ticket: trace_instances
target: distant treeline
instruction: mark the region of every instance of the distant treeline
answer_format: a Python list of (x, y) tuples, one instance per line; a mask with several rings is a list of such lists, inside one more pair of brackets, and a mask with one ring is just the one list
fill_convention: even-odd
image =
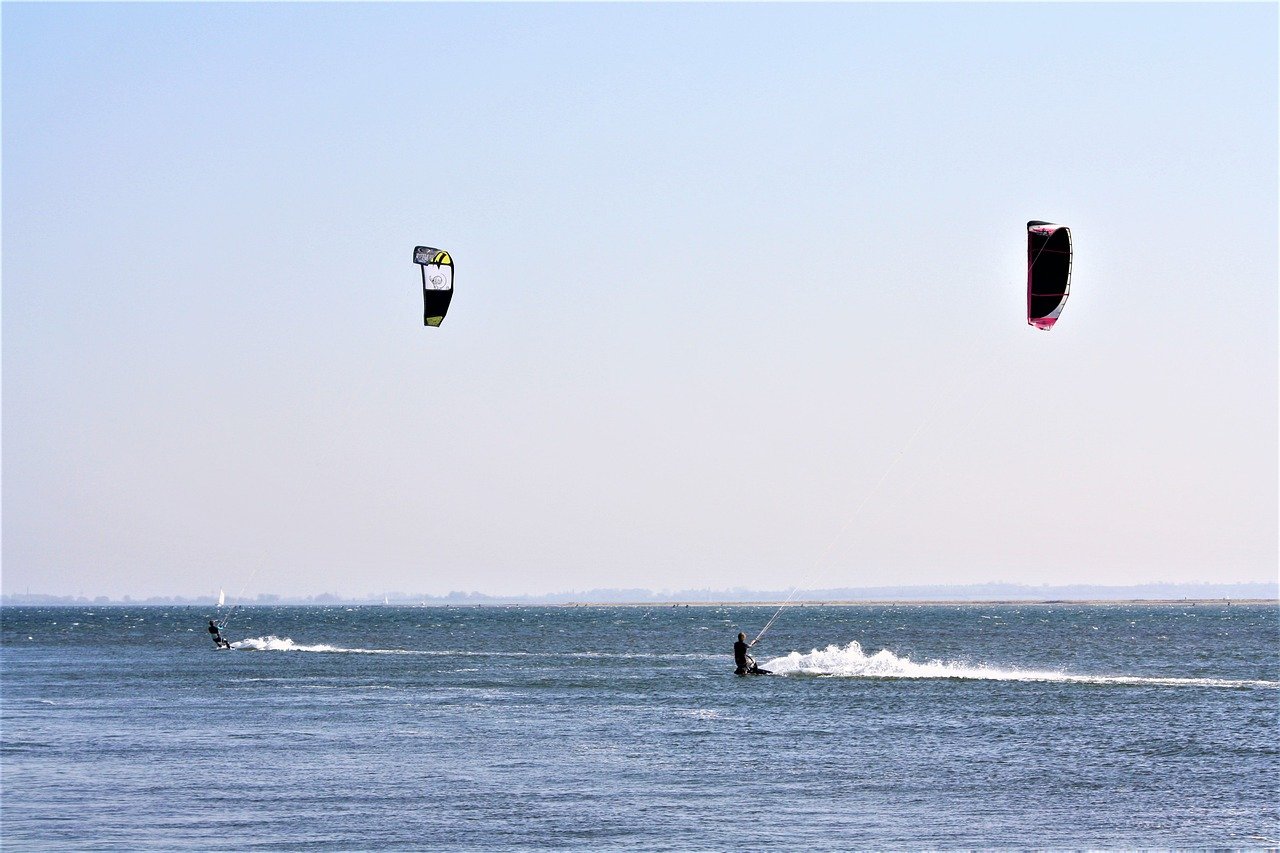
[[(1280, 583), (1201, 584), (1163, 583), (1122, 586), (1071, 585), (1063, 586), (1035, 586), (1005, 583), (816, 589), (799, 591), (790, 599), (795, 602), (872, 601), (1033, 601), (1227, 599), (1280, 599)], [(534, 595), (504, 596), (473, 592), (454, 591), (442, 596), (398, 593), (379, 593), (361, 597), (346, 597), (329, 593), (310, 596), (289, 596), (266, 594), (227, 603), (227, 605), (335, 605), (339, 604), (448, 605), (555, 605), (585, 603), (639, 604), (656, 603), (779, 602), (791, 595), (789, 590), (764, 591), (737, 588), (653, 592), (646, 589), (598, 589)], [(156, 605), (214, 606), (217, 596), (130, 598), (43, 595), (30, 593), (0, 595), (0, 606), (96, 605), (101, 606)]]

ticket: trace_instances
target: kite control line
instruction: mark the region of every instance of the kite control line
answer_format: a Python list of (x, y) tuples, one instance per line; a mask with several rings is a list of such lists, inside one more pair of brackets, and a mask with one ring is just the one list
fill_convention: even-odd
[(233, 605), (231, 609), (224, 618), (217, 623), (220, 630), (226, 630), (232, 618), (241, 606), (245, 591), (256, 575), (259, 567), (255, 568), (236, 597), (237, 603)]
[[(785, 599), (752, 642), (752, 646), (759, 641), (774, 624), (785, 607), (792, 602), (801, 586), (829, 554), (888, 479), (919, 435), (933, 420), (962, 377), (958, 376), (939, 394), (931, 408), (925, 415), (893, 458), (872, 488), (847, 518), (842, 526), (826, 547), (813, 562), (806, 574)], [(993, 359), (995, 354), (993, 350), (985, 360), (976, 365), (973, 372), (985, 368)]]

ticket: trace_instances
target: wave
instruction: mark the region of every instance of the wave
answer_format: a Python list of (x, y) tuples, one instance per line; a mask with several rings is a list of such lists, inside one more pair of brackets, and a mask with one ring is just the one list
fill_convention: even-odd
[(854, 641), (843, 647), (833, 644), (822, 650), (815, 649), (806, 654), (796, 652), (761, 663), (763, 667), (778, 675), (807, 675), (833, 677), (904, 679), (948, 679), (1144, 686), (1190, 686), (1236, 688), (1280, 688), (1280, 681), (1123, 675), (1079, 675), (1055, 671), (1015, 669), (951, 661), (933, 660), (921, 663), (883, 649), (871, 655), (865, 653), (858, 642)]

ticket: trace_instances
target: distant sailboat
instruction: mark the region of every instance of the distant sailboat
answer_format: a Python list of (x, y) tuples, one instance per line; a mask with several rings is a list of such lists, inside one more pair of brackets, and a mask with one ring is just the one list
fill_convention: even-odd
[(220, 588), (217, 605), (220, 608), (225, 606), (225, 591)]
[(384, 605), (388, 605), (389, 603), (387, 595), (384, 594)]

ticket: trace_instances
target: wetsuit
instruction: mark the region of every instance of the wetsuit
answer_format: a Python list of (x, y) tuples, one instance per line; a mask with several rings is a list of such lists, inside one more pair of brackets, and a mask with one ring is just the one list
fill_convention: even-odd
[(744, 640), (739, 640), (734, 643), (735, 674), (740, 675), (746, 675), (754, 666), (754, 662), (748, 653), (749, 646)]
[(747, 650), (755, 643), (749, 644), (743, 640), (739, 640), (734, 643), (735, 674), (740, 676), (751, 675), (771, 675), (771, 671), (760, 668)]
[(208, 628), (208, 631), (211, 635), (216, 647), (220, 648), (229, 647), (230, 645), (228, 641), (221, 637), (218, 627), (211, 621)]

